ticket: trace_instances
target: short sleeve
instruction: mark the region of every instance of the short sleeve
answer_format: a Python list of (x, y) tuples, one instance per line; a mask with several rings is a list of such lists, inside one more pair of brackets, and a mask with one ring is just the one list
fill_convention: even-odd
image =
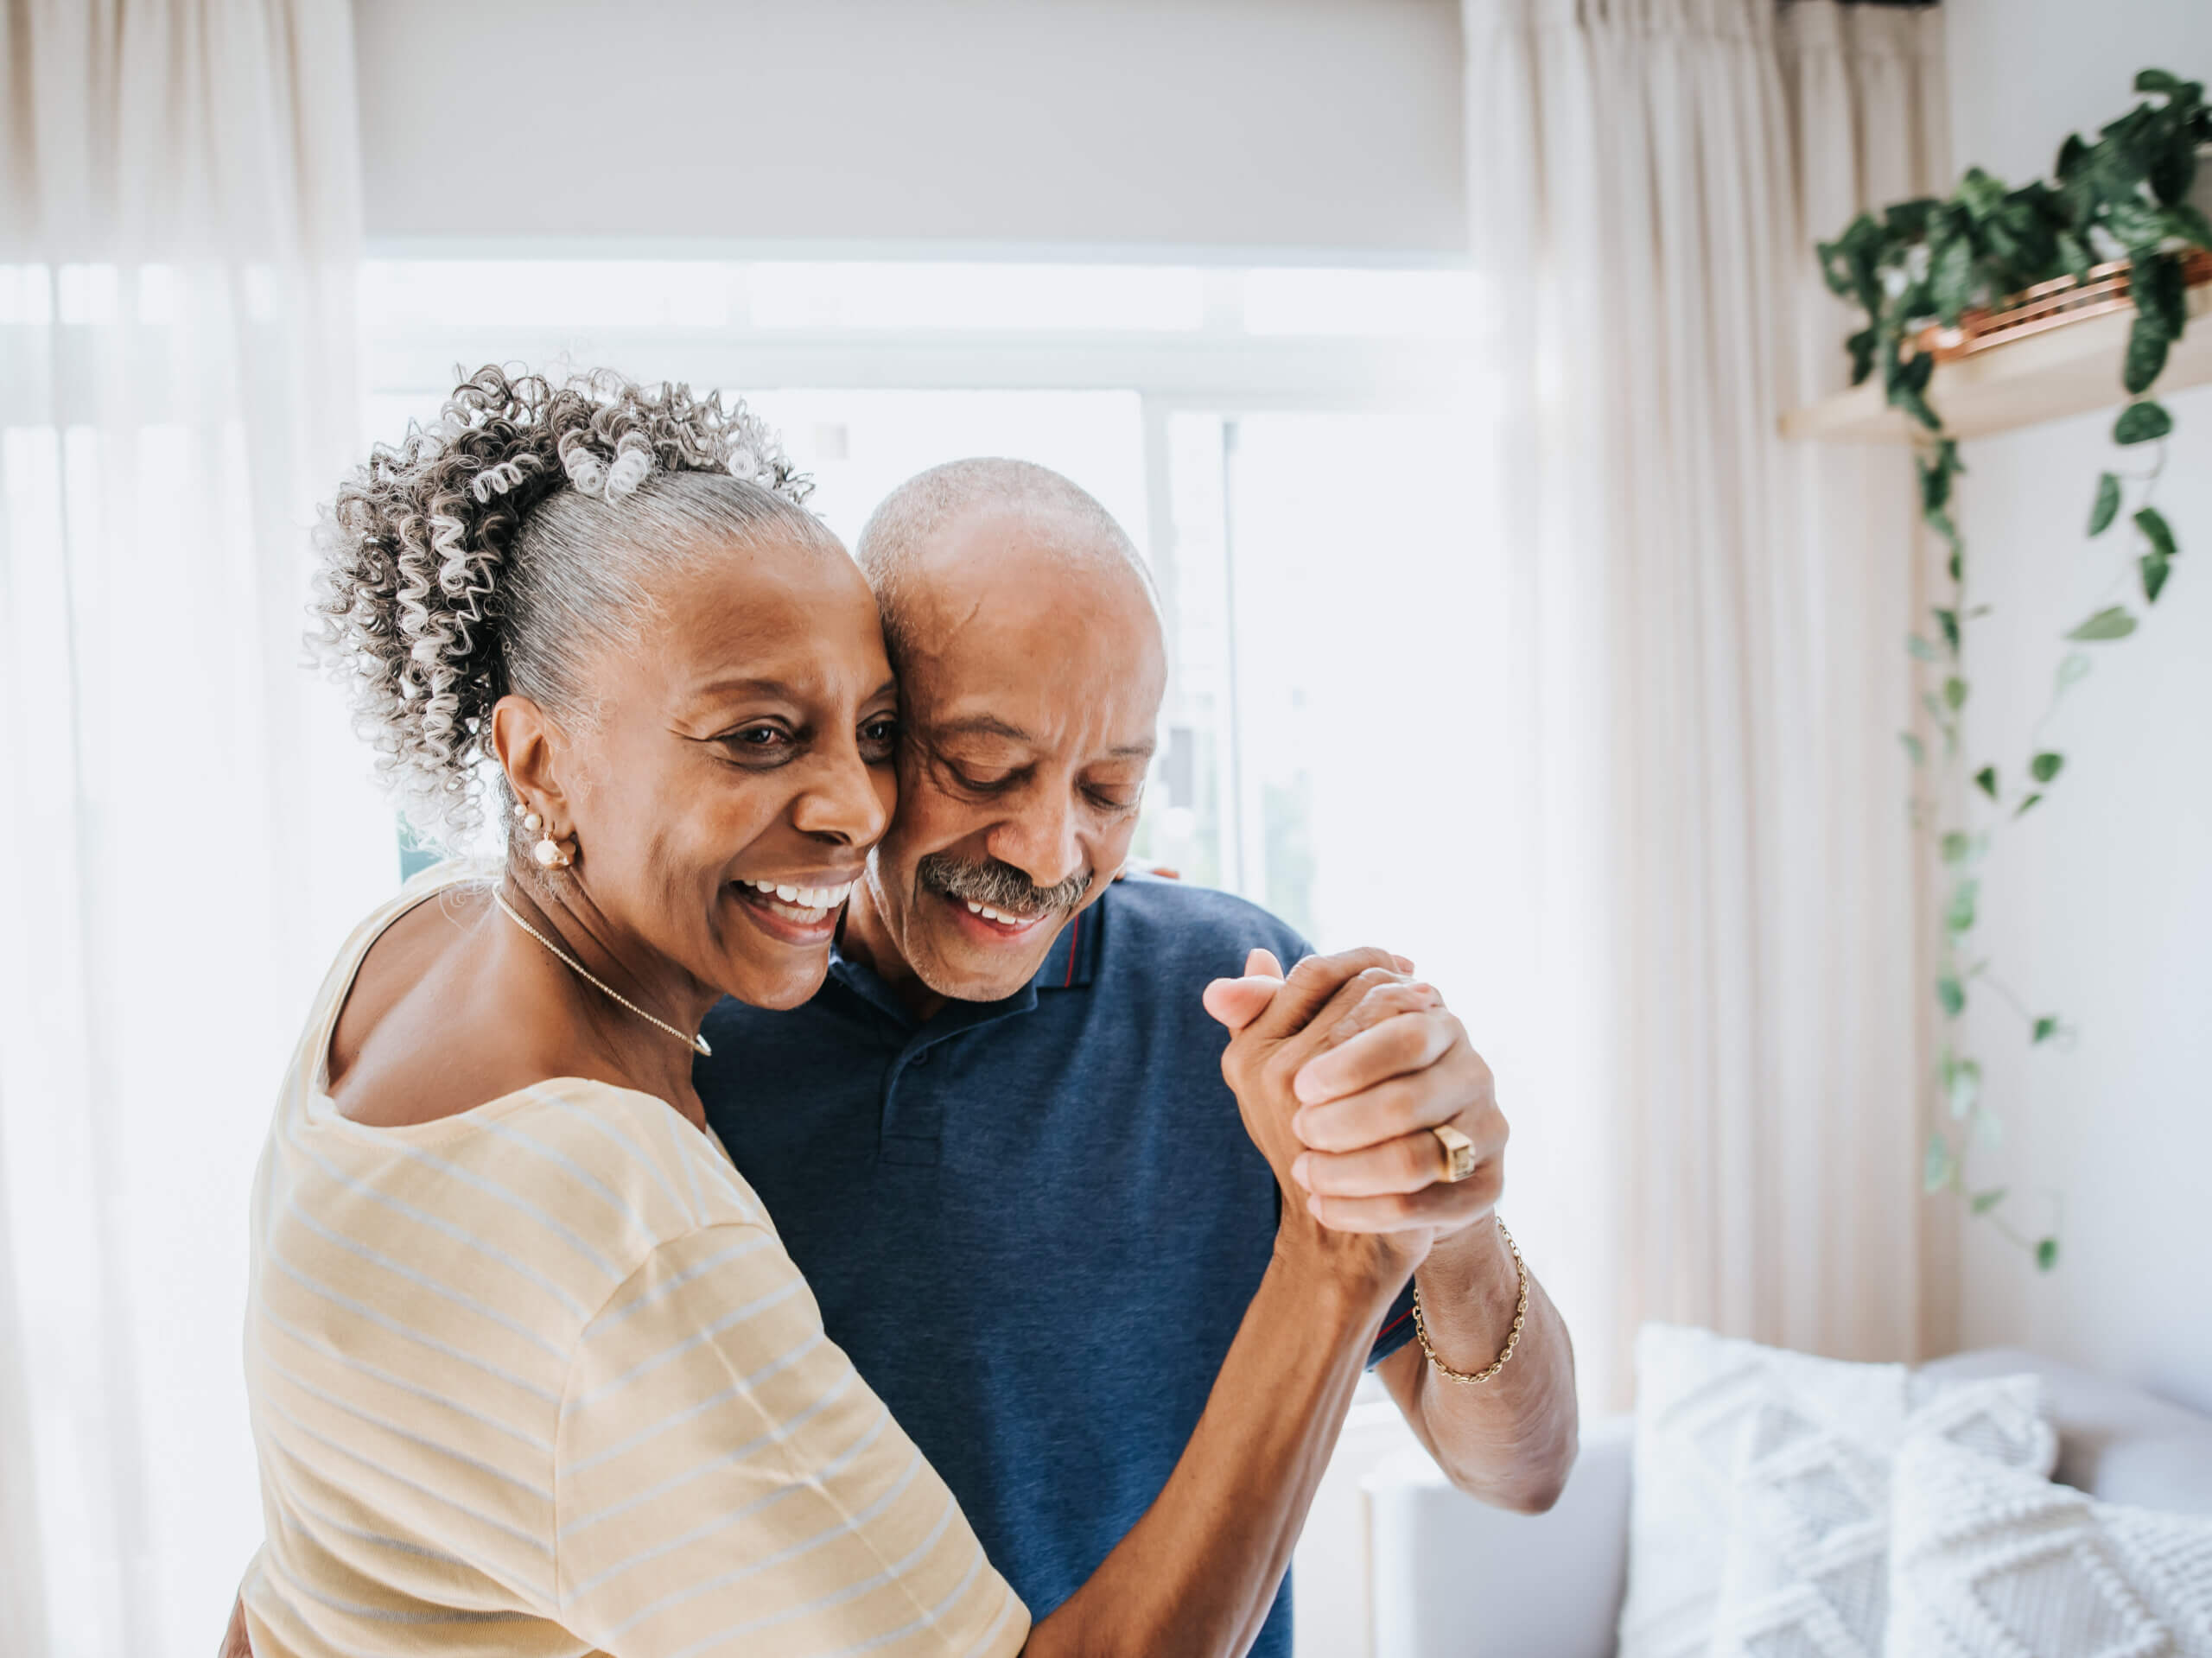
[(1412, 1314), (1414, 1284), (1410, 1277), (1393, 1302), (1380, 1327), (1367, 1361), (1368, 1368), (1372, 1369), (1410, 1342), (1414, 1335)]
[(561, 1622), (615, 1658), (670, 1658), (695, 1651), (741, 1651), (753, 1658), (867, 1651), (896, 1658), (1018, 1653), (1029, 1629), (1027, 1611), (989, 1563), (949, 1490), (823, 1331), (812, 1293), (772, 1230), (745, 1223), (708, 1226), (657, 1248), (590, 1321), (578, 1342), (560, 1412), (556, 1456), (556, 1557)]

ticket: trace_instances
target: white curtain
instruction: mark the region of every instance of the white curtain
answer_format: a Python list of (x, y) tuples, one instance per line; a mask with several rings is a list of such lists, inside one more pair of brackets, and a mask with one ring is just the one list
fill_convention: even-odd
[(0, 1651), (145, 1658), (207, 1650), (261, 1528), (239, 1362), (247, 1187), (275, 1089), (307, 996), (343, 926), (393, 874), (391, 823), (357, 781), (365, 767), (334, 701), (301, 670), (308, 524), (354, 447), (353, 290), (361, 250), (350, 16), (344, 0), (10, 0), (0, 35)]
[(1791, 448), (1776, 435), (1780, 411), (1841, 384), (1843, 312), (1821, 289), (1811, 248), (1859, 207), (1913, 194), (1941, 175), (1940, 14), (1766, 0), (1465, 0), (1471, 246), (1500, 327), (1494, 402), (1503, 410), (1491, 543), (1510, 594), (1497, 812), (1515, 823), (1506, 858), (1526, 875), (1500, 915), (1496, 999), (1516, 1011), (1499, 1072), (1517, 1075), (1530, 1152), (1516, 1180), (1546, 1197), (1542, 1251), (1597, 1399), (1624, 1399), (1630, 1338), (1641, 1320), (1662, 1318), (1845, 1356), (1904, 1356), (1919, 1341), (1914, 871), (1897, 732), (1910, 722), (1902, 648), (1914, 594), (1909, 470), (1897, 451), (1855, 456)]

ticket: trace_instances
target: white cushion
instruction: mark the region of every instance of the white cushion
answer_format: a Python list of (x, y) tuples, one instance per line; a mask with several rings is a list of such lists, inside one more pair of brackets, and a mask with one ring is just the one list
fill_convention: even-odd
[(1919, 1374), (1950, 1380), (2030, 1372), (2042, 1380), (2046, 1412), (2059, 1431), (2061, 1452), (2054, 1477), (2105, 1502), (2180, 1513), (2212, 1515), (2212, 1419), (2155, 1397), (2138, 1388), (2018, 1350), (1999, 1349), (1956, 1355), (1924, 1365)]
[[(1847, 1393), (1843, 1413), (1824, 1416), (1834, 1391), (1800, 1387), (1790, 1401), (1763, 1407), (1758, 1422), (1738, 1444), (1734, 1483), (1736, 1501), (1714, 1618), (1714, 1652), (1726, 1658), (1882, 1658), (1891, 1527), (1891, 1475), (1898, 1440), (1885, 1437), (1893, 1424), (1885, 1417), (1869, 1422)], [(1903, 1439), (1936, 1439), (2043, 1475), (2056, 1458), (2056, 1436), (2040, 1413), (2040, 1388), (2033, 1376), (2021, 1375), (1950, 1386), (1912, 1377)], [(1836, 1373), (1865, 1369), (1794, 1356), (1781, 1375), (1806, 1365)]]
[(1914, 1440), (1900, 1452), (1894, 1477), (1888, 1658), (2212, 1658), (2212, 1520), (2108, 1504), (1936, 1440)]
[[(1798, 1539), (1817, 1532), (1832, 1554), (1808, 1543), (1797, 1551), (1815, 1573), (1843, 1572), (1815, 1593), (1863, 1608), (1852, 1622), (1863, 1629), (1866, 1604), (1880, 1627), (1882, 1574), (1866, 1560), (1869, 1540), (1878, 1562), (1888, 1511), (1886, 1468), (1916, 1409), (1949, 1390), (1939, 1382), (1916, 1382), (1906, 1366), (1829, 1361), (1675, 1326), (1648, 1325), (1639, 1333), (1629, 1581), (1619, 1623), (1619, 1658), (1702, 1658), (1714, 1650), (1740, 1473), (1763, 1467), (1774, 1476), (1761, 1498), (1798, 1515)], [(1740, 1603), (1747, 1620), (1776, 1587), (1778, 1567), (1747, 1549)], [(2019, 1429), (2009, 1429), (2016, 1454), (2046, 1471), (2052, 1452), (2049, 1434)], [(1753, 1641), (1750, 1649), (1769, 1658), (1793, 1650)]]

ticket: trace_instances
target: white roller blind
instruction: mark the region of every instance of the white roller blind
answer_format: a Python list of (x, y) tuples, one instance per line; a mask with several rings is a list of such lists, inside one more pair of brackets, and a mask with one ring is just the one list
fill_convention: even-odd
[(766, 243), (927, 243), (1293, 250), (1452, 256), (1465, 250), (1459, 6), (1452, 0), (355, 0), (367, 221), (372, 238), (704, 238)]

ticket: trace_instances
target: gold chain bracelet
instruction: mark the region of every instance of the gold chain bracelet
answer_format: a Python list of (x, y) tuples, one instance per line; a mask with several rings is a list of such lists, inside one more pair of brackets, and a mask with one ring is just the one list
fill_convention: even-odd
[(1429, 1339), (1423, 1321), (1417, 1277), (1414, 1283), (1412, 1312), (1415, 1334), (1432, 1369), (1445, 1379), (1465, 1385), (1479, 1384), (1492, 1380), (1512, 1357), (1522, 1332), (1529, 1304), (1529, 1280), (1525, 1263), (1514, 1238), (1501, 1219), (1494, 1217), (1498, 1229), (1515, 1261), (1518, 1281), (1516, 1304), (1509, 1335), (1502, 1349), (1488, 1366), (1472, 1374), (1453, 1369), (1440, 1357)]

